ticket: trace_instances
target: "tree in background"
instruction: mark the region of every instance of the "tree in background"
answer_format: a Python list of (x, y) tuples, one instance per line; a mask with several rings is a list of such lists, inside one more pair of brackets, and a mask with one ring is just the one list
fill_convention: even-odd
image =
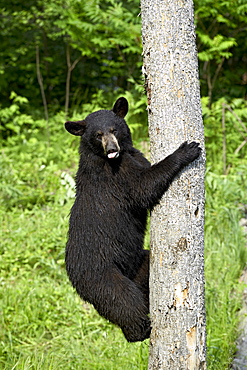
[[(142, 96), (142, 92), (136, 93), (135, 86), (141, 83), (141, 46), (140, 5), (139, 0), (121, 2), (117, 0), (94, 0), (90, 1), (66, 0), (32, 0), (26, 5), (20, 0), (0, 1), (1, 15), (0, 35), (1, 39), (0, 52), (0, 100), (3, 107), (9, 106), (11, 92), (13, 91), (29, 100), (33, 114), (38, 114), (43, 101), (37, 78), (37, 49), (39, 53), (39, 68), (48, 109), (52, 114), (64, 108), (77, 109), (83, 103), (89, 103), (99, 90), (103, 91), (107, 106), (112, 103), (115, 97), (127, 90), (135, 95), (137, 101)], [(209, 106), (222, 96), (240, 98), (246, 97), (246, 18), (247, 5), (245, 0), (229, 1), (195, 0), (195, 14), (197, 41), (199, 53), (202, 96), (209, 96)]]
[(1, 70), (0, 91), (2, 103), (9, 102), (10, 90), (31, 100), (33, 106), (41, 106), (41, 95), (37, 84), (36, 67), (38, 46), (40, 75), (42, 75), (47, 104), (54, 113), (64, 105), (67, 111), (70, 99), (73, 106), (90, 101), (91, 97), (100, 89), (109, 92), (119, 89), (127, 89), (130, 85), (130, 80), (140, 79), (141, 59), (141, 44), (140, 21), (137, 16), (139, 11), (138, 6), (132, 8), (128, 3), (124, 6), (117, 1), (111, 0), (100, 1), (94, 0), (89, 2), (72, 0), (63, 1), (59, 0), (33, 0), (27, 8), (19, 0), (2, 4), (2, 17), (0, 61)]
[(245, 0), (230, 1), (208, 0), (195, 0), (195, 15), (198, 55), (200, 63), (201, 92), (203, 96), (209, 96), (208, 103), (210, 107), (212, 102), (223, 96), (227, 97), (246, 98), (247, 75), (246, 68), (247, 59), (246, 54), (246, 50), (247, 44), (246, 40), (247, 22), (247, 5)]
[[(173, 183), (161, 202), (152, 212), (151, 221), (150, 296), (150, 311), (152, 324), (149, 369), (206, 369), (206, 345), (205, 324), (204, 287), (204, 181), (205, 156), (185, 170), (180, 177)], [(169, 154), (184, 141), (198, 140), (203, 147), (204, 141), (201, 111), (197, 55), (195, 42), (193, 1), (181, 2), (141, 0), (142, 28), (144, 55), (144, 69), (148, 101), (151, 153), (152, 162), (157, 162)]]

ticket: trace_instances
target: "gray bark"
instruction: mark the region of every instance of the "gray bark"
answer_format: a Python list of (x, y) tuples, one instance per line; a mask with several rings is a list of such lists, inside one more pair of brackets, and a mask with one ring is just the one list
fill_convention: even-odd
[[(161, 202), (152, 213), (151, 220), (150, 303), (150, 311), (152, 323), (152, 331), (150, 341), (150, 350), (149, 369), (183, 370), (206, 369), (206, 346), (204, 292), (204, 184), (205, 150), (203, 155), (184, 170), (173, 183)], [(142, 28), (144, 63), (143, 71), (145, 75), (148, 101), (150, 144), (152, 162), (157, 162), (172, 152), (184, 141), (199, 141), (204, 150), (204, 139), (200, 100), (197, 53), (195, 43), (193, 0), (141, 0)]]

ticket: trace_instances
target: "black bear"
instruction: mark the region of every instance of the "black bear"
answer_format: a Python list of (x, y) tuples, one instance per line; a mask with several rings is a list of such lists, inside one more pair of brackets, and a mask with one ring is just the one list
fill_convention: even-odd
[(116, 101), (112, 110), (101, 110), (88, 115), (85, 120), (74, 122), (66, 122), (65, 127), (71, 134), (81, 136), (79, 168), (76, 177), (76, 198), (71, 211), (68, 241), (66, 247), (66, 267), (69, 278), (73, 286), (82, 299), (94, 305), (99, 314), (120, 327), (129, 342), (141, 341), (149, 337), (151, 329), (149, 316), (149, 252), (143, 249), (143, 243), (146, 226), (147, 214), (160, 200), (174, 178), (184, 166), (195, 160), (200, 155), (201, 149), (198, 143), (192, 141), (189, 145), (186, 141), (172, 154), (158, 163), (152, 166), (142, 153), (133, 147), (130, 131), (124, 119), (128, 111), (128, 101), (122, 97)]

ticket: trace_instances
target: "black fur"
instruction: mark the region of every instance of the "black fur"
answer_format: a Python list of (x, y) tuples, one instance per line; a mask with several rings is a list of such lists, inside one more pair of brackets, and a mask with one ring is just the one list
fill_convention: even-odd
[(81, 136), (79, 168), (76, 177), (76, 200), (71, 210), (69, 236), (66, 248), (66, 266), (69, 278), (82, 299), (93, 304), (99, 314), (120, 327), (129, 342), (141, 341), (149, 337), (151, 329), (149, 315), (149, 252), (143, 249), (143, 240), (146, 227), (147, 211), (152, 209), (159, 201), (173, 179), (183, 167), (193, 161), (200, 155), (201, 149), (197, 143), (184, 143), (172, 154), (160, 162), (152, 166), (137, 149), (133, 148), (130, 132), (124, 118), (128, 110), (128, 104), (126, 98), (119, 98), (111, 111), (103, 110), (92, 113), (84, 121), (72, 122), (66, 122), (65, 126), (70, 133)]

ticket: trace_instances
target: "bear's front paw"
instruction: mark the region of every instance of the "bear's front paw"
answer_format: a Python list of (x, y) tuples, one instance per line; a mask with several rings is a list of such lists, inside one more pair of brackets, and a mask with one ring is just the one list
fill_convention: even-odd
[(178, 150), (182, 160), (184, 160), (185, 164), (187, 164), (193, 161), (199, 157), (201, 153), (202, 150), (198, 143), (193, 141), (194, 142), (188, 143), (187, 141), (182, 144), (181, 145)]

